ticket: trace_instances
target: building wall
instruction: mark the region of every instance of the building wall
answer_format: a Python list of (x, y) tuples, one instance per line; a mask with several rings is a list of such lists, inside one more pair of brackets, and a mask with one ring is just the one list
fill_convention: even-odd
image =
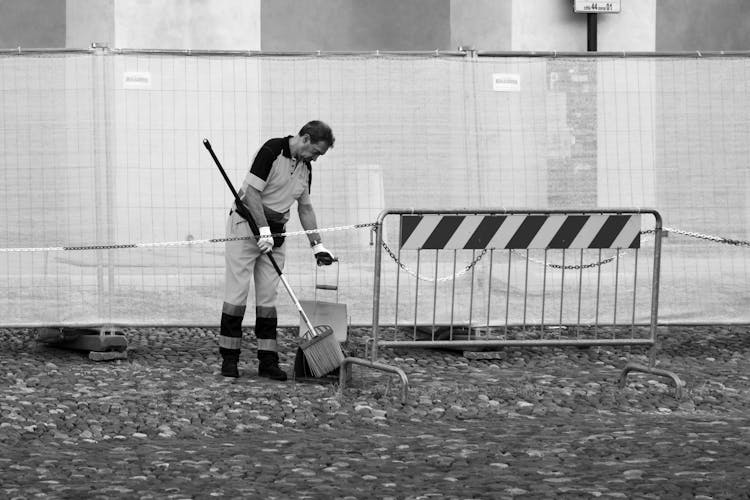
[[(585, 52), (587, 48), (587, 15), (573, 12), (573, 1), (545, 0), (536, 0), (532, 2), (521, 0), (513, 0), (512, 44), (511, 49), (515, 51), (572, 51)], [(602, 51), (653, 51), (655, 47), (655, 36), (654, 32), (656, 13), (655, 0), (627, 0), (618, 14), (597, 14), (597, 50)]]
[(449, 48), (455, 49), (460, 46), (486, 50), (508, 51), (511, 46), (512, 3), (493, 0), (450, 0), (450, 28), (451, 38)]
[(586, 51), (586, 16), (573, 14), (572, 2), (563, 2), (551, 0), (538, 0), (534, 2), (519, 0), (513, 0), (512, 44), (510, 49), (516, 51)]
[(0, 0), (0, 49), (4, 49), (20, 47), (29, 48), (45, 48), (64, 47), (66, 42), (65, 38), (66, 28), (65, 20), (66, 0)]
[(736, 50), (750, 50), (750, 2), (746, 0), (707, 0), (691, 1), (688, 8), (686, 0), (658, 0), (656, 35), (656, 51), (686, 51), (701, 50), (705, 51)]
[[(598, 51), (625, 51), (639, 52), (638, 51), (648, 52), (657, 50), (655, 28), (658, 16), (657, 0), (623, 0), (621, 13), (615, 14), (598, 14)], [(573, 14), (585, 18), (584, 14)]]
[(268, 51), (326, 51), (345, 50), (349, 51), (443, 50), (450, 48), (450, 0), (308, 0), (303, 4), (295, 0), (262, 0), (261, 17), (262, 39), (262, 49)]
[(260, 50), (260, 0), (161, 0), (157, 2), (150, 0), (115, 0), (115, 46), (126, 48), (197, 49), (222, 50)]
[(115, 36), (114, 27), (115, 20), (114, 9), (115, 0), (67, 0), (65, 46), (72, 48), (86, 48), (95, 42), (114, 47)]
[(260, 0), (161, 0), (157, 2), (150, 0), (67, 0), (65, 46), (72, 48), (87, 48), (94, 42), (101, 42), (116, 48), (154, 49), (260, 50)]
[[(111, 46), (125, 48), (201, 49), (286, 51), (454, 50), (459, 46), (471, 46), (479, 50), (498, 51), (586, 51), (586, 16), (573, 13), (572, 0), (373, 0), (309, 0), (303, 3), (290, 0), (0, 0), (0, 48), (87, 48), (93, 42), (105, 42)], [(628, 0), (622, 2), (622, 13), (598, 15), (598, 50), (603, 51), (689, 51), (750, 50), (750, 2), (742, 0)]]

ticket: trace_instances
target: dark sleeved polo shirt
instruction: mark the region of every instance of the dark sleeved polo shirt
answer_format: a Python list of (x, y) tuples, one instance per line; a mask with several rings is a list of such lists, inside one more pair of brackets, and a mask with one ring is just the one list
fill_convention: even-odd
[(276, 223), (286, 223), (289, 218), (289, 210), (296, 200), (300, 204), (311, 204), (309, 189), (311, 166), (306, 162), (292, 158), (289, 143), (291, 136), (281, 138), (274, 138), (269, 140), (260, 148), (242, 185), (240, 196), (245, 192), (248, 186), (255, 188), (261, 193), (261, 198), (267, 220)]

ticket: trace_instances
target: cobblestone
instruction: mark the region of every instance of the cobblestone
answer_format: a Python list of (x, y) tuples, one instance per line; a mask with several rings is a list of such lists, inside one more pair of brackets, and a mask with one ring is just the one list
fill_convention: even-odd
[[(629, 359), (647, 364), (647, 353), (639, 348), (510, 348), (494, 359), (467, 359), (459, 351), (382, 349), (380, 362), (400, 367), (409, 375), (409, 399), (402, 404), (395, 376), (355, 365), (351, 386), (342, 392), (335, 384), (268, 381), (257, 377), (252, 334), (246, 336), (238, 380), (219, 376), (215, 329), (126, 329), (130, 348), (125, 360), (93, 361), (85, 353), (37, 345), (32, 330), (0, 330), (4, 350), (0, 355), (0, 498), (405, 498), (748, 498), (750, 475), (750, 328), (745, 326), (661, 327), (658, 366), (678, 373), (687, 384), (680, 400), (666, 380), (632, 372), (625, 387), (618, 386), (621, 369)], [(363, 353), (366, 328), (351, 331), (350, 355)], [(283, 343), (282, 365), (291, 373), (294, 349), (289, 337)]]

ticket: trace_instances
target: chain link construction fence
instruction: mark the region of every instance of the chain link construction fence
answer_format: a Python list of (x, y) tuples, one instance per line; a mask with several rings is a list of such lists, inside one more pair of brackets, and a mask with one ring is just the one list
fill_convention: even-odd
[[(347, 303), (352, 325), (372, 322), (374, 247), (370, 229), (381, 210), (397, 206), (447, 210), (471, 208), (592, 210), (626, 206), (658, 209), (664, 221), (659, 322), (664, 323), (729, 323), (750, 321), (750, 166), (750, 54), (547, 54), (441, 53), (298, 54), (138, 51), (99, 48), (89, 50), (0, 52), (0, 182), (0, 324), (7, 326), (118, 324), (139, 325), (218, 325), (222, 298), (224, 225), (231, 196), (201, 144), (208, 137), (234, 183), (240, 183), (259, 145), (268, 138), (295, 133), (309, 119), (321, 119), (333, 125), (336, 147), (314, 164), (312, 195), (325, 243), (341, 261), (340, 301)], [(286, 274), (301, 299), (314, 294), (314, 261), (295, 215), (291, 217)], [(280, 292), (280, 323), (297, 326), (297, 315), (290, 300)], [(529, 266), (548, 266), (550, 274), (572, 264), (530, 259)], [(600, 265), (612, 265), (615, 254), (604, 253)]]

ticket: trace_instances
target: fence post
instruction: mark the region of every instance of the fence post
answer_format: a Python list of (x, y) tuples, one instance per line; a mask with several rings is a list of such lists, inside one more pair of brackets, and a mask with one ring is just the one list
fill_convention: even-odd
[[(114, 243), (114, 203), (113, 199), (114, 187), (114, 177), (111, 156), (110, 100), (108, 96), (108, 76), (106, 57), (109, 52), (108, 44), (95, 42), (90, 46), (93, 52), (92, 65), (92, 112), (93, 146), (95, 198), (95, 223), (97, 244)], [(115, 272), (111, 249), (96, 251), (97, 273), (97, 313), (99, 318), (105, 318), (105, 308), (107, 318), (112, 319), (111, 310), (115, 284)], [(105, 266), (106, 268), (106, 307), (105, 302)]]

